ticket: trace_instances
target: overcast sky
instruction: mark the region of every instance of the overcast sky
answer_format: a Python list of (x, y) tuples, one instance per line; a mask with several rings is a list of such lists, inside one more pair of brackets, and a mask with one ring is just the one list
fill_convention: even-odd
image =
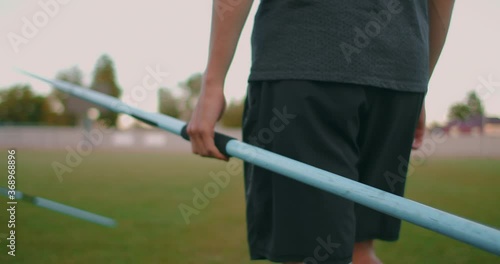
[[(118, 83), (123, 90), (124, 100), (148, 111), (157, 111), (157, 93), (155, 89), (143, 89), (146, 93), (133, 94), (133, 88), (141, 84), (143, 78), (149, 74), (147, 68), (157, 68), (169, 74), (154, 87), (163, 86), (174, 88), (193, 73), (203, 71), (207, 58), (211, 11), (211, 0), (176, 1), (144, 0), (140, 1), (96, 0), (60, 0), (56, 7), (51, 7), (48, 14), (38, 1), (0, 0), (0, 87), (4, 88), (17, 83), (30, 83), (36, 92), (47, 94), (51, 87), (27, 78), (13, 71), (13, 67), (19, 67), (49, 77), (54, 77), (58, 71), (77, 65), (85, 73), (85, 83), (89, 85), (96, 60), (101, 54), (109, 54), (115, 63)], [(428, 121), (445, 121), (449, 105), (464, 99), (468, 91), (476, 90), (483, 99), (487, 114), (500, 116), (500, 0), (457, 0), (447, 43), (430, 84), (427, 100)], [(239, 46), (226, 82), (226, 97), (239, 99), (244, 96), (250, 65), (250, 37), (254, 14), (259, 0), (256, 1), (241, 38)], [(22, 32), (26, 21), (35, 21), (36, 32)], [(24, 42), (13, 45), (8, 39), (15, 35), (22, 37)], [(40, 0), (43, 3), (57, 0)]]

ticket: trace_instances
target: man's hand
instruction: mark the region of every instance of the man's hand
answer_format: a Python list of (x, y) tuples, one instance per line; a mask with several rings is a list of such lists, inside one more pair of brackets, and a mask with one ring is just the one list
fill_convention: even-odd
[(238, 41), (245, 22), (250, 11), (253, 0), (244, 0), (234, 1), (231, 12), (220, 12), (220, 0), (213, 0), (212, 17), (212, 25), (210, 37), (209, 57), (202, 84), (202, 91), (198, 102), (187, 128), (187, 132), (190, 137), (193, 152), (202, 156), (218, 158), (224, 160), (229, 160), (216, 147), (214, 143), (214, 128), (216, 123), (223, 114), (225, 107), (225, 101), (223, 91), (224, 81), (235, 52)]
[(412, 149), (419, 149), (422, 145), (425, 132), (426, 128), (426, 115), (425, 106), (423, 106), (421, 111), (417, 126), (415, 133), (414, 140), (412, 147)]
[(187, 133), (189, 134), (193, 153), (206, 157), (211, 157), (224, 160), (228, 160), (229, 159), (218, 150), (214, 143), (214, 130), (216, 122), (221, 118), (225, 108), (225, 102), (222, 85), (208, 85), (205, 81), (202, 85), (202, 91), (197, 104), (187, 128)]

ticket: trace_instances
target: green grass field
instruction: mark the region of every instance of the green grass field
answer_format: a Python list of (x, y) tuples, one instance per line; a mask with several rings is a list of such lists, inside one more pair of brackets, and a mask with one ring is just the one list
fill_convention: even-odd
[[(63, 176), (63, 182), (59, 182), (51, 167), (53, 161), (64, 162), (65, 152), (40, 152), (19, 150), (17, 156), (17, 169), (18, 189), (29, 194), (40, 196), (116, 219), (120, 225), (113, 229), (100, 226), (20, 202), (17, 207), (17, 232), (16, 257), (8, 256), (4, 237), (0, 237), (0, 263), (227, 263), (249, 263), (246, 239), (243, 182), (241, 175), (231, 178), (230, 184), (211, 200), (208, 206), (192, 217), (189, 226), (185, 223), (177, 205), (182, 203), (192, 206), (193, 188), (201, 189), (213, 180), (208, 176), (210, 171), (218, 172), (225, 169), (225, 163), (184, 154), (179, 156), (169, 154), (98, 152), (84, 158), (83, 162), (70, 173)], [(500, 162), (496, 160), (430, 160), (418, 168), (408, 181), (407, 197), (424, 203), (490, 225), (500, 227)], [(430, 231), (405, 223), (403, 227), (400, 241), (396, 243), (377, 243), (379, 255), (386, 263), (500, 263), (500, 258)], [(0, 234), (7, 234), (6, 198), (0, 198)], [(6, 171), (6, 153), (1, 153), (0, 171)], [(5, 175), (0, 185), (6, 186)]]

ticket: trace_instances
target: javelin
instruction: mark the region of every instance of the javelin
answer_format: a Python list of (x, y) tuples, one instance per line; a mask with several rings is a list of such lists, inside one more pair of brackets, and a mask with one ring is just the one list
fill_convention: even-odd
[(14, 195), (10, 195), (10, 189), (4, 187), (0, 187), (0, 195), (10, 198), (12, 197), (12, 203), (14, 200), (21, 200), (32, 203), (36, 206), (54, 211), (81, 219), (101, 225), (109, 227), (115, 227), (117, 223), (113, 219), (82, 210), (77, 208), (39, 197), (28, 195), (20, 191), (16, 190)]
[[(222, 134), (216, 132), (214, 139), (216, 147), (225, 155), (239, 158), (245, 161), (320, 189), (342, 197), (381, 212), (442, 234), (500, 256), (500, 230), (477, 223), (414, 201), (372, 187), (306, 164), (242, 142)], [(189, 140), (186, 123), (177, 119), (161, 114), (147, 112), (125, 104), (116, 98), (60, 80), (52, 80), (24, 71), (20, 72), (50, 84), (59, 90), (95, 104), (99, 105), (117, 113), (124, 113), (148, 124), (168, 131)]]

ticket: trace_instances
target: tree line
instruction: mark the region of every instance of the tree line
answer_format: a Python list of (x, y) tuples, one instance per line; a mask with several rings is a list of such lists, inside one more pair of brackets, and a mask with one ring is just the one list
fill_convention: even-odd
[[(97, 109), (99, 114), (95, 121), (106, 127), (117, 127), (118, 114), (54, 89), (48, 95), (44, 96), (35, 94), (29, 84), (16, 84), (0, 91), (0, 125), (35, 125), (58, 126), (83, 126), (85, 122), (89, 121), (88, 113), (91, 108)], [(175, 95), (170, 88), (160, 87), (158, 91), (158, 112), (188, 121), (195, 106), (201, 90), (202, 74), (196, 72), (185, 81), (179, 84), (182, 91), (182, 95)], [(109, 55), (103, 55), (97, 61), (93, 73), (92, 82), (88, 88), (117, 98), (123, 93), (117, 82), (114, 64)], [(243, 105), (243, 101), (231, 101), (228, 105), (224, 114), (220, 121), (221, 125), (228, 127), (240, 127)], [(54, 78), (84, 87), (82, 71), (77, 66), (61, 71)]]

